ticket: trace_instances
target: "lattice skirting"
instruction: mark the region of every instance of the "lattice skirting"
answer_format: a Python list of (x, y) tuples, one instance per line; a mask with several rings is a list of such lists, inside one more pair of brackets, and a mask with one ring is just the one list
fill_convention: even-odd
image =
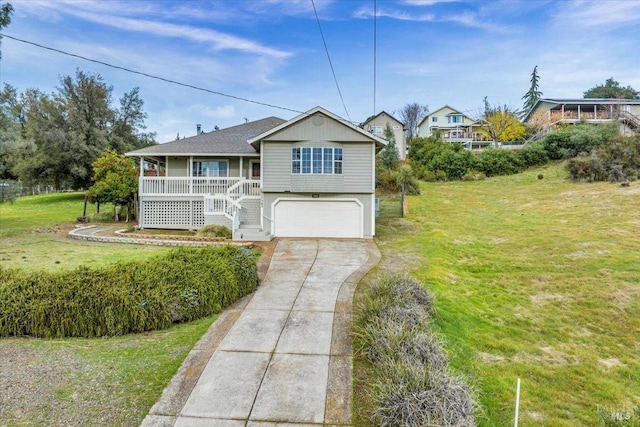
[(143, 228), (191, 229), (196, 229), (204, 226), (204, 201), (141, 201), (141, 224)]

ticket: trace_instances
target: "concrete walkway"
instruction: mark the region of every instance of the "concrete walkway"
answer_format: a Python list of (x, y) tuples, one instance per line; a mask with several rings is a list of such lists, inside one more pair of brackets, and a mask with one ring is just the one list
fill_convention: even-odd
[(294, 425), (349, 425), (351, 421), (352, 355), (350, 328), (353, 293), (358, 282), (381, 258), (374, 241), (355, 240), (282, 239), (277, 243), (265, 278), (258, 290), (223, 313), (189, 355), (178, 372), (143, 422), (143, 427), (158, 426), (220, 426), (224, 427)]

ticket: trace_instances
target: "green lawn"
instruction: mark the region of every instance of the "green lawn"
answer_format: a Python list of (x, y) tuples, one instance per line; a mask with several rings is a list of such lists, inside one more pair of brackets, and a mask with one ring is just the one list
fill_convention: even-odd
[[(6, 203), (0, 204), (0, 263), (5, 267), (20, 267), (28, 270), (74, 268), (80, 265), (101, 266), (120, 261), (131, 260), (142, 260), (156, 254), (170, 249), (166, 247), (143, 245), (115, 244), (77, 241), (67, 238), (67, 232), (71, 224), (83, 213), (84, 193), (58, 193), (43, 195), (20, 197), (14, 204)], [(95, 205), (88, 204), (87, 215), (95, 215)], [(112, 212), (112, 205), (102, 206), (101, 212)]]
[(569, 181), (561, 164), (552, 165), (516, 175), (471, 182), (422, 183), (422, 196), (408, 196), (408, 213), (404, 219), (380, 219), (377, 241), (383, 255), (382, 267), (408, 271), (419, 279), (435, 294), (438, 319), (435, 326), (446, 340), (454, 368), (468, 376), (477, 389), (484, 413), (478, 421), (484, 426), (505, 426), (513, 423), (516, 378), (521, 378), (520, 426), (556, 426), (597, 425), (597, 405), (612, 407), (627, 406), (640, 401), (640, 183), (634, 182), (629, 189), (610, 183), (582, 184)]

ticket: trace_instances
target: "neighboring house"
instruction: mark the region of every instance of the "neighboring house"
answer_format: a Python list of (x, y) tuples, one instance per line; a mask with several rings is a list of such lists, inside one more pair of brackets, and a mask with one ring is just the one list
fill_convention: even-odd
[(321, 107), (317, 107), (288, 121), (272, 117), (130, 152), (125, 155), (139, 158), (140, 164), (153, 163), (164, 169), (164, 176), (152, 177), (141, 175), (139, 185), (139, 226), (143, 228), (196, 229), (208, 224), (222, 224), (232, 229), (235, 240), (269, 240), (275, 237), (316, 237), (371, 238), (375, 235), (375, 154), (385, 146), (386, 141), (353, 125)]
[(368, 131), (381, 138), (385, 138), (384, 134), (386, 126), (390, 126), (391, 129), (395, 138), (395, 143), (399, 153), (400, 159), (405, 159), (408, 151), (404, 124), (389, 114), (384, 111), (370, 118), (363, 124), (363, 128)]
[(477, 121), (457, 110), (447, 105), (430, 113), (419, 122), (417, 136), (422, 137), (427, 137), (437, 135), (444, 141), (451, 143), (460, 143), (469, 149), (482, 148), (492, 144), (482, 133), (481, 129), (483, 125), (482, 121)]
[(582, 99), (539, 99), (531, 110), (524, 118), (524, 123), (541, 127), (547, 132), (553, 129), (554, 125), (567, 123), (572, 124), (583, 122), (594, 124), (612, 122), (619, 122), (621, 133), (626, 134), (636, 134), (640, 128), (640, 99), (580, 98)]

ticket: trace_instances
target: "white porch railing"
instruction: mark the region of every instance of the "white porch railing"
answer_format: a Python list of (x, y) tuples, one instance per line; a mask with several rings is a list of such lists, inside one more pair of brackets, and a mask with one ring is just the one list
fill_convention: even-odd
[(246, 199), (256, 199), (260, 197), (260, 182), (255, 180), (248, 180), (242, 179), (241, 181), (229, 187), (225, 194), (216, 194), (204, 195), (204, 215), (223, 215), (232, 220), (236, 212), (242, 209), (241, 200)]
[(238, 177), (216, 178), (184, 177), (143, 177), (142, 182), (141, 195), (146, 196), (150, 195), (165, 196), (179, 196), (198, 195), (221, 194), (226, 194), (229, 188), (243, 181), (248, 181)]

